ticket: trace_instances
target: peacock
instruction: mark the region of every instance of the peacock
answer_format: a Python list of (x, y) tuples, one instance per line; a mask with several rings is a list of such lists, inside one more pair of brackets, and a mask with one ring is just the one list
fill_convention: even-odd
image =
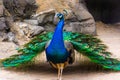
[(2, 66), (3, 67), (7, 68), (12, 67), (18, 67), (29, 62), (33, 60), (36, 56), (44, 51), (45, 51), (46, 55), (47, 62), (49, 62), (51, 66), (57, 69), (58, 71), (58, 80), (62, 80), (62, 76), (63, 70), (68, 64), (72, 64), (74, 62), (75, 58), (75, 50), (81, 54), (82, 54), (88, 57), (90, 60), (91, 61), (103, 67), (104, 68), (113, 70), (118, 71), (120, 70), (120, 61), (111, 57), (111, 53), (106, 50), (107, 49), (106, 45), (103, 44), (102, 41), (94, 36), (87, 34), (73, 32), (63, 31), (64, 23), (65, 22), (64, 19), (65, 15), (62, 13), (58, 13), (57, 16), (59, 18), (59, 22), (58, 22), (56, 27), (54, 31), (55, 32), (48, 32), (41, 34), (38, 35), (34, 38), (28, 43), (23, 46), (23, 47), (18, 49), (18, 53), (20, 53), (21, 54), (14, 55), (4, 59), (0, 62)]

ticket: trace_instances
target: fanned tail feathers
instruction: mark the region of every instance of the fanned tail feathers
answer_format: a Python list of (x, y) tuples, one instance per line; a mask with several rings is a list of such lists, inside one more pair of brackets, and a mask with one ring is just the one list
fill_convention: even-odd
[(9, 58), (4, 59), (0, 61), (1, 62), (3, 67), (17, 67), (21, 65), (22, 64), (30, 62), (36, 55), (37, 57), (37, 53), (38, 54), (45, 50), (45, 46), (47, 42), (51, 37), (52, 36), (48, 35), (52, 33), (45, 33), (47, 34), (43, 34), (38, 36), (33, 39), (28, 43), (24, 45), (24, 46), (22, 49), (18, 49), (18, 52), (22, 54), (20, 54), (14, 55), (9, 57)]
[[(88, 57), (91, 61), (96, 63), (104, 67), (105, 68), (106, 68), (118, 71), (119, 69), (120, 71), (120, 61), (111, 57), (111, 53), (106, 51), (107, 47), (103, 44), (102, 44), (101, 40), (96, 38), (96, 37), (89, 35), (79, 33), (65, 32), (63, 33), (64, 39), (64, 40), (72, 43), (75, 50), (76, 50), (82, 54)], [(33, 40), (26, 44), (25, 44), (23, 48), (18, 50), (21, 54), (17, 55), (14, 55), (9, 58), (2, 60), (2, 65), (5, 67), (15, 67), (20, 65), (24, 63), (26, 63), (32, 60), (36, 55), (40, 53), (44, 50), (45, 50), (45, 46), (48, 41), (52, 38), (53, 32), (49, 32), (44, 34), (39, 35), (33, 39)]]
[(107, 47), (103, 44), (102, 43), (100, 40), (92, 36), (88, 35), (82, 35), (82, 36), (78, 34), (76, 34), (78, 38), (77, 38), (73, 40), (71, 40), (71, 42), (76, 50), (89, 58), (90, 58), (91, 61), (96, 63), (104, 67), (105, 68), (118, 71), (119, 69), (120, 71), (120, 61), (111, 57), (111, 53), (106, 51)]

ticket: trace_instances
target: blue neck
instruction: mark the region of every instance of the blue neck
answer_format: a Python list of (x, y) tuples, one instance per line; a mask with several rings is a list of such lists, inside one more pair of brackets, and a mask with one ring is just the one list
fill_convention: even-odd
[(63, 37), (63, 31), (64, 23), (64, 19), (60, 19), (60, 21), (58, 23), (56, 28), (52, 39), (50, 43), (46, 49), (47, 60), (50, 61), (52, 61), (54, 63), (64, 63), (66, 60), (67, 62), (67, 60), (69, 56), (69, 54), (66, 48), (65, 47)]
[(63, 31), (64, 23), (64, 19), (65, 18), (61, 19), (60, 20), (58, 23), (56, 28), (52, 39), (50, 45), (55, 47), (56, 48), (62, 48), (60, 49), (65, 48), (64, 44), (63, 35)]

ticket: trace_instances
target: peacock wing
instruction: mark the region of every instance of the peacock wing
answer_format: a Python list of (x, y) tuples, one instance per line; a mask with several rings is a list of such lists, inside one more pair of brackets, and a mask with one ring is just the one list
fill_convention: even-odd
[(39, 35), (34, 38), (29, 42), (22, 47), (23, 48), (17, 49), (19, 51), (17, 52), (21, 54), (19, 54), (10, 56), (9, 58), (6, 58), (0, 61), (2, 66), (5, 67), (17, 67), (21, 65), (22, 64), (24, 64), (30, 62), (36, 55), (37, 57), (37, 54), (41, 53), (45, 50), (45, 46), (48, 41), (52, 38), (53, 33), (51, 32), (47, 32), (49, 33), (41, 34)]
[(94, 36), (86, 34), (76, 33), (68, 32), (64, 32), (64, 40), (66, 40), (72, 43), (73, 46), (75, 50), (79, 52), (88, 57), (91, 61), (100, 65), (104, 67), (105, 68), (115, 70), (117, 71), (120, 70), (120, 61), (116, 59), (111, 57), (111, 53), (105, 50), (108, 48), (103, 44), (102, 45), (102, 41)]

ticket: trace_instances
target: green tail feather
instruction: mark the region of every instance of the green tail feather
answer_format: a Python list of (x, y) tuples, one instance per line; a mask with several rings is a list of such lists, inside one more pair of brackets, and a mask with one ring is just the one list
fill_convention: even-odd
[[(64, 40), (72, 43), (75, 50), (76, 50), (81, 53), (85, 55), (89, 58), (91, 59), (91, 61), (103, 66), (105, 68), (116, 70), (120, 70), (120, 61), (119, 61), (115, 59), (111, 58), (111, 53), (106, 51), (106, 47), (107, 48), (104, 44), (101, 44), (101, 40), (98, 39), (90, 35), (83, 34), (79, 33), (65, 32), (63, 33), (64, 39)], [(9, 58), (2, 60), (2, 65), (5, 67), (15, 67), (20, 65), (24, 63), (26, 63), (30, 61), (39, 53), (41, 53), (44, 49), (45, 51), (45, 46), (48, 41), (52, 38), (53, 32), (49, 32), (44, 34), (39, 35), (30, 41), (29, 43), (25, 44), (23, 48), (18, 50), (19, 54), (20, 53), (22, 54), (12, 56)]]
[[(84, 36), (83, 40), (82, 38), (74, 40), (71, 40), (71, 42), (76, 50), (89, 58), (90, 58), (91, 61), (96, 63), (104, 67), (105, 68), (106, 68), (118, 71), (119, 69), (120, 71), (120, 61), (116, 59), (111, 58), (111, 53), (106, 51), (106, 47), (107, 48), (104, 44), (101, 44), (101, 41), (98, 39), (91, 36), (92, 37), (86, 37)], [(81, 36), (80, 34), (79, 36)], [(88, 36), (87, 34), (86, 36)]]
[(30, 62), (36, 55), (37, 57), (37, 53), (38, 54), (45, 50), (45, 46), (47, 42), (47, 41), (51, 39), (51, 32), (44, 34), (42, 34), (40, 35), (31, 40), (29, 43), (25, 44), (23, 48), (22, 49), (18, 49), (18, 52), (22, 54), (20, 54), (11, 56), (8, 58), (4, 59), (0, 61), (1, 62), (3, 67), (17, 67), (21, 65), (22, 64)]
[(101, 40), (96, 38), (96, 37), (89, 35), (77, 33), (65, 32), (64, 35), (64, 39), (72, 43), (75, 50), (76, 50), (89, 58), (90, 58), (91, 61), (96, 63), (104, 67), (105, 68), (114, 70), (119, 71), (120, 69), (120, 61), (116, 59), (112, 58), (111, 57), (111, 53), (106, 51), (107, 48), (104, 44), (103, 45)]
[(23, 53), (21, 54), (10, 56), (10, 57), (3, 60), (2, 61), (2, 66), (7, 67), (15, 67), (20, 66), (20, 65), (31, 61), (37, 54), (42, 52), (44, 50), (46, 42), (41, 42), (43, 43), (37, 43), (33, 45), (31, 44), (29, 44), (29, 47), (25, 47), (25, 48), (19, 50), (19, 52)]

